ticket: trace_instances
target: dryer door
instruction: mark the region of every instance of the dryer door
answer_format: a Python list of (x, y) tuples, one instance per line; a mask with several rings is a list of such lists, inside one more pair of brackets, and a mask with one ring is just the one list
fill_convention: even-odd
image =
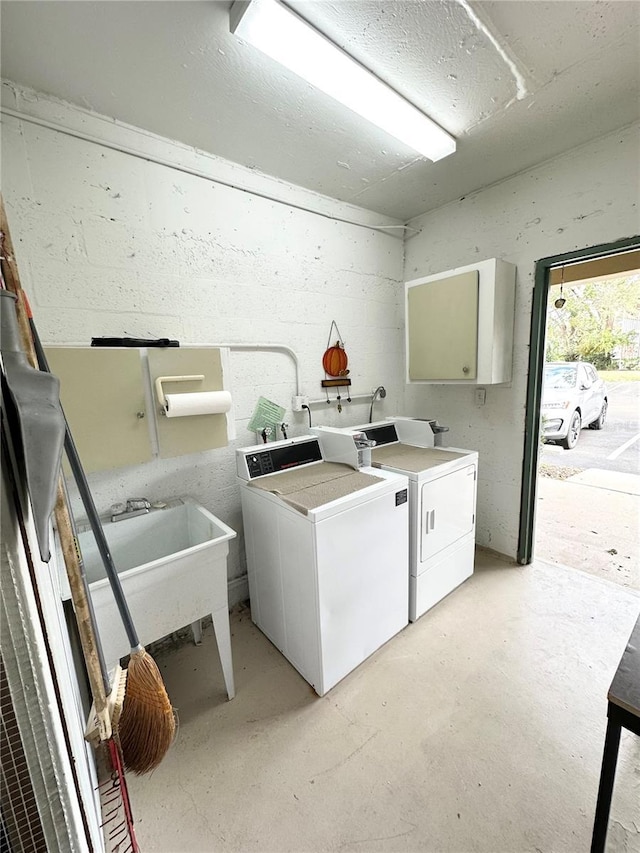
[(470, 465), (425, 483), (421, 489), (420, 512), (421, 525), (420, 542), (420, 559), (423, 563), (473, 530), (475, 523), (476, 465)]

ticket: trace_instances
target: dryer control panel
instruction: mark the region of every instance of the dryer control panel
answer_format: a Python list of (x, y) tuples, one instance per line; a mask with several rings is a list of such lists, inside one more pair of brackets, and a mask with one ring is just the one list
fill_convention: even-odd
[(399, 440), (396, 428), (393, 423), (373, 426), (365, 426), (361, 427), (361, 431), (365, 434), (368, 439), (375, 441), (376, 446), (380, 446), (392, 443), (397, 443)]

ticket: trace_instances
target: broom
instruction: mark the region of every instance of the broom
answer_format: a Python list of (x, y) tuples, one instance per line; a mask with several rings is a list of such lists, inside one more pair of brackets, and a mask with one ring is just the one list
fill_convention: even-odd
[[(130, 658), (127, 668), (126, 687), (122, 711), (116, 727), (125, 767), (138, 775), (152, 771), (161, 762), (175, 737), (175, 716), (159, 670), (153, 659), (140, 643), (109, 548), (68, 423), (65, 417), (65, 451), (89, 521), (131, 648)], [(37, 358), (40, 369), (46, 372), (50, 371), (26, 295), (21, 291)]]
[[(95, 720), (93, 724), (101, 744), (105, 743), (109, 753), (96, 766), (100, 774), (100, 766), (108, 766), (109, 778), (99, 784), (101, 811), (104, 819), (101, 825), (107, 845), (105, 849), (122, 853), (140, 853), (135, 834), (133, 817), (119, 748), (111, 733), (111, 723), (108, 713), (105, 685), (109, 685), (105, 669), (99, 670), (103, 663), (98, 636), (94, 631), (88, 609), (86, 619), (80, 617), (83, 607), (82, 592), (75, 598), (85, 579), (77, 569), (81, 566), (81, 554), (74, 551), (72, 542), (73, 559), (67, 566), (74, 605), (79, 605), (76, 614), (94, 701)], [(18, 483), (19, 479), (15, 458), (11, 451), (13, 445), (10, 428), (5, 428), (5, 420), (2, 416), (2, 450), (3, 476), (6, 462), (6, 476), (19, 529), (30, 579), (35, 592), (39, 586), (31, 553), (26, 518), (23, 512)], [(63, 724), (62, 728), (68, 748), (71, 748), (60, 695), (56, 689), (56, 698)], [(110, 697), (114, 705), (122, 698), (120, 694), (122, 679), (117, 672), (115, 685)], [(46, 625), (39, 597), (36, 593), (35, 600), (39, 619), (46, 639)], [(65, 499), (63, 478), (61, 475), (56, 511)], [(53, 665), (49, 640), (45, 640), (48, 661)], [(72, 764), (72, 774), (76, 787), (80, 784)], [(107, 716), (98, 712), (98, 706), (107, 711)], [(85, 652), (85, 639), (89, 639), (88, 652)], [(83, 819), (84, 828), (88, 833), (88, 823)], [(97, 674), (99, 679), (94, 683), (92, 676)]]
[(98, 750), (101, 745), (106, 746), (107, 753), (97, 765), (99, 775), (101, 765), (108, 768), (109, 778), (98, 785), (103, 819), (102, 827), (110, 850), (126, 853), (139, 853), (129, 795), (119, 747), (114, 737), (126, 689), (126, 673), (116, 667), (112, 689), (109, 681), (85, 573), (83, 561), (64, 477), (61, 472), (59, 480), (55, 513), (57, 529), (68, 577), (74, 609), (93, 699), (93, 706), (84, 737)]
[[(50, 514), (54, 511), (74, 608), (77, 626), (93, 701), (86, 737), (97, 749), (104, 745), (108, 752), (100, 750), (96, 764), (98, 771), (107, 770), (110, 777), (99, 785), (104, 835), (110, 850), (126, 853), (138, 853), (132, 812), (119, 747), (113, 736), (112, 721), (120, 711), (124, 697), (126, 674), (117, 668), (111, 689), (99, 638), (79, 544), (63, 475), (59, 470), (58, 457), (58, 472), (50, 471), (51, 476), (57, 483), (57, 490), (46, 483), (26, 477), (26, 487), (32, 507), (41, 558), (49, 563), (48, 530), (46, 540), (41, 538), (42, 523), (48, 528)], [(35, 423), (18, 424), (18, 433), (12, 433), (10, 423), (2, 416), (2, 446), (3, 468), (6, 459), (7, 480), (13, 493), (15, 510), (33, 586), (38, 587), (18, 486), (17, 462), (9, 448), (15, 449), (13, 438), (18, 437), (25, 460), (34, 450), (33, 436)], [(51, 375), (38, 371), (34, 346), (25, 323), (22, 328), (23, 347), (18, 346), (17, 296), (11, 292), (12, 303), (2, 300), (2, 353), (14, 356), (20, 351), (24, 368), (39, 377), (52, 379)], [(39, 441), (54, 442), (58, 434), (55, 421), (45, 407), (40, 413)], [(34, 488), (53, 494), (54, 504), (47, 514), (41, 500), (39, 523), (35, 520)], [(58, 413), (62, 440), (64, 436), (64, 419), (57, 394), (55, 401), (46, 399)], [(0, 296), (6, 294), (4, 273), (7, 266), (7, 258), (0, 259)], [(0, 232), (0, 252), (5, 248), (5, 234)], [(31, 433), (30, 443), (24, 444), (22, 432)], [(9, 395), (14, 394), (19, 386), (14, 385), (13, 391), (7, 386)], [(38, 603), (38, 613), (44, 627), (43, 615)], [(7, 378), (3, 359), (3, 385)], [(58, 696), (59, 712), (64, 713)]]
[[(125, 767), (138, 774), (151, 772), (161, 761), (175, 737), (175, 719), (173, 710), (160, 673), (153, 659), (140, 644), (119, 579), (68, 423), (65, 417), (65, 451), (97, 544), (131, 648), (131, 654), (128, 666), (124, 701), (117, 729)], [(4, 206), (0, 196), (0, 229), (3, 239), (3, 267), (7, 272), (7, 288), (18, 297), (16, 308), (24, 339), (31, 339), (41, 371), (50, 372), (27, 298), (21, 285), (13, 254)]]

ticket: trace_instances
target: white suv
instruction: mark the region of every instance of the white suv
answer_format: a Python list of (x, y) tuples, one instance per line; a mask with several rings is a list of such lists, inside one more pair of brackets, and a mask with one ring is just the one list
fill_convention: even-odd
[(597, 430), (602, 429), (605, 421), (608, 402), (605, 382), (599, 378), (593, 366), (584, 362), (547, 362), (544, 368), (544, 375), (541, 414), (542, 418), (542, 438), (546, 441), (558, 441), (566, 449), (572, 449), (576, 445), (581, 429), (586, 426)]

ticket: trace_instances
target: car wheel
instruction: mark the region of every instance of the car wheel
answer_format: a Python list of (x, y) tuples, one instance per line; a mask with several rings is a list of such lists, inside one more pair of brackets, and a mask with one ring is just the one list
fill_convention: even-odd
[(608, 401), (604, 400), (600, 414), (598, 418), (589, 425), (589, 429), (600, 430), (603, 428), (605, 422), (607, 410), (607, 402)]
[(576, 410), (571, 417), (567, 436), (561, 441), (561, 445), (568, 450), (574, 448), (578, 440), (581, 428), (581, 417), (579, 411)]

